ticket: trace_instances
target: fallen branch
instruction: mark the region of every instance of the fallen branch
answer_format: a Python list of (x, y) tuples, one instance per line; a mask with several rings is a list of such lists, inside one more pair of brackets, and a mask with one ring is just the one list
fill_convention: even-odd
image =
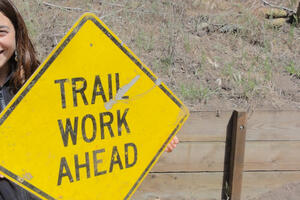
[(296, 14), (296, 11), (293, 10), (282, 6), (278, 6), (270, 3), (265, 0), (260, 0), (265, 4), (263, 5), (267, 5), (273, 8), (281, 9), (286, 11), (290, 14), (288, 15), (292, 15)]
[(105, 4), (113, 6), (124, 7), (124, 5), (115, 3), (104, 2), (100, 1), (99, 3), (101, 4)]
[(65, 10), (70, 10), (68, 11), (72, 10), (79, 11), (83, 11), (83, 9), (81, 8), (77, 8), (69, 7), (61, 6), (45, 2), (43, 2), (43, 4), (49, 7), (53, 7)]
[(101, 13), (98, 11), (88, 11), (81, 8), (70, 7), (62, 6), (57, 5), (46, 2), (43, 2), (44, 5), (50, 7), (52, 7), (64, 10), (71, 11), (80, 11), (87, 12), (91, 12), (99, 14)]
[[(50, 7), (52, 7), (64, 10), (71, 11), (91, 12), (94, 13), (99, 14), (103, 14), (99, 11), (93, 11), (85, 10), (81, 8), (71, 7), (56, 5), (51, 3), (45, 2), (43, 2), (44, 5)], [(115, 12), (109, 13), (105, 15), (100, 16), (100, 19), (102, 19), (116, 14), (124, 10), (124, 9), (126, 10), (123, 5), (119, 4), (116, 4), (108, 3), (113, 5), (123, 7)], [(132, 10), (128, 10), (126, 11), (131, 12), (144, 13), (149, 14), (152, 12), (142, 11), (138, 11), (137, 9), (141, 8), (145, 5), (142, 5)]]
[(101, 16), (100, 18), (102, 21), (103, 18), (111, 16), (116, 14), (122, 11), (124, 9), (120, 9), (112, 13), (110, 13), (106, 15)]

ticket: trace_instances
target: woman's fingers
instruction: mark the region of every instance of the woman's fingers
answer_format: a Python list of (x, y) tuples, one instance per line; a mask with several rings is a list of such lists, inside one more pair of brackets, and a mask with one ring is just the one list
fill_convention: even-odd
[(174, 142), (176, 144), (180, 143), (179, 142), (179, 140), (177, 136), (174, 136), (173, 140), (171, 141)]
[(1, 174), (0, 173), (0, 178), (5, 178), (5, 176)]
[(170, 143), (169, 145), (168, 143), (166, 150), (165, 148), (165, 152), (169, 152), (167, 153), (172, 152), (172, 149)]
[(176, 147), (179, 142), (179, 140), (177, 136), (175, 136), (169, 144), (168, 144), (166, 149), (164, 150), (167, 152), (172, 152)]

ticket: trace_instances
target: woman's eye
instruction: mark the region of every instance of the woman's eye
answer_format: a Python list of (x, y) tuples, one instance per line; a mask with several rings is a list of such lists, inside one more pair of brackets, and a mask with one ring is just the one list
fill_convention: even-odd
[(8, 31), (4, 30), (0, 30), (0, 35), (4, 35), (8, 33)]

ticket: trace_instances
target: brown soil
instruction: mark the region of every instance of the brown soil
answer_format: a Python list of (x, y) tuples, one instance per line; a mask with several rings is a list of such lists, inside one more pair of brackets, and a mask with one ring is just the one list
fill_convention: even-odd
[[(266, 8), (260, 0), (237, 1), (201, 0), (172, 1), (166, 0), (121, 0), (117, 1), (71, 0), (52, 0), (44, 1), (28, 0), (24, 1), (14, 0), (25, 19), (41, 60), (45, 58), (81, 14), (87, 11), (94, 11), (137, 55), (148, 66), (179, 96), (191, 110), (230, 110), (234, 109), (253, 110), (259, 109), (294, 110), (300, 110), (300, 29), (284, 21), (289, 19), (284, 19), (282, 25), (273, 25), (271, 19), (265, 19), (262, 8)], [(272, 0), (271, 3), (287, 7), (296, 10), (297, 1)]]

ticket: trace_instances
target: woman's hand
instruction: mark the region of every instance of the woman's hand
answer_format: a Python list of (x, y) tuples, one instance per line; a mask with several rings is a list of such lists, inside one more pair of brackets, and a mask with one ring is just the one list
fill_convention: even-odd
[(0, 175), (0, 179), (3, 178), (5, 178), (5, 176), (1, 174)]
[(173, 151), (173, 149), (175, 149), (177, 144), (179, 143), (179, 138), (178, 140), (177, 136), (175, 136), (172, 141), (168, 144), (166, 150), (165, 148), (165, 152), (169, 152), (168, 153)]

